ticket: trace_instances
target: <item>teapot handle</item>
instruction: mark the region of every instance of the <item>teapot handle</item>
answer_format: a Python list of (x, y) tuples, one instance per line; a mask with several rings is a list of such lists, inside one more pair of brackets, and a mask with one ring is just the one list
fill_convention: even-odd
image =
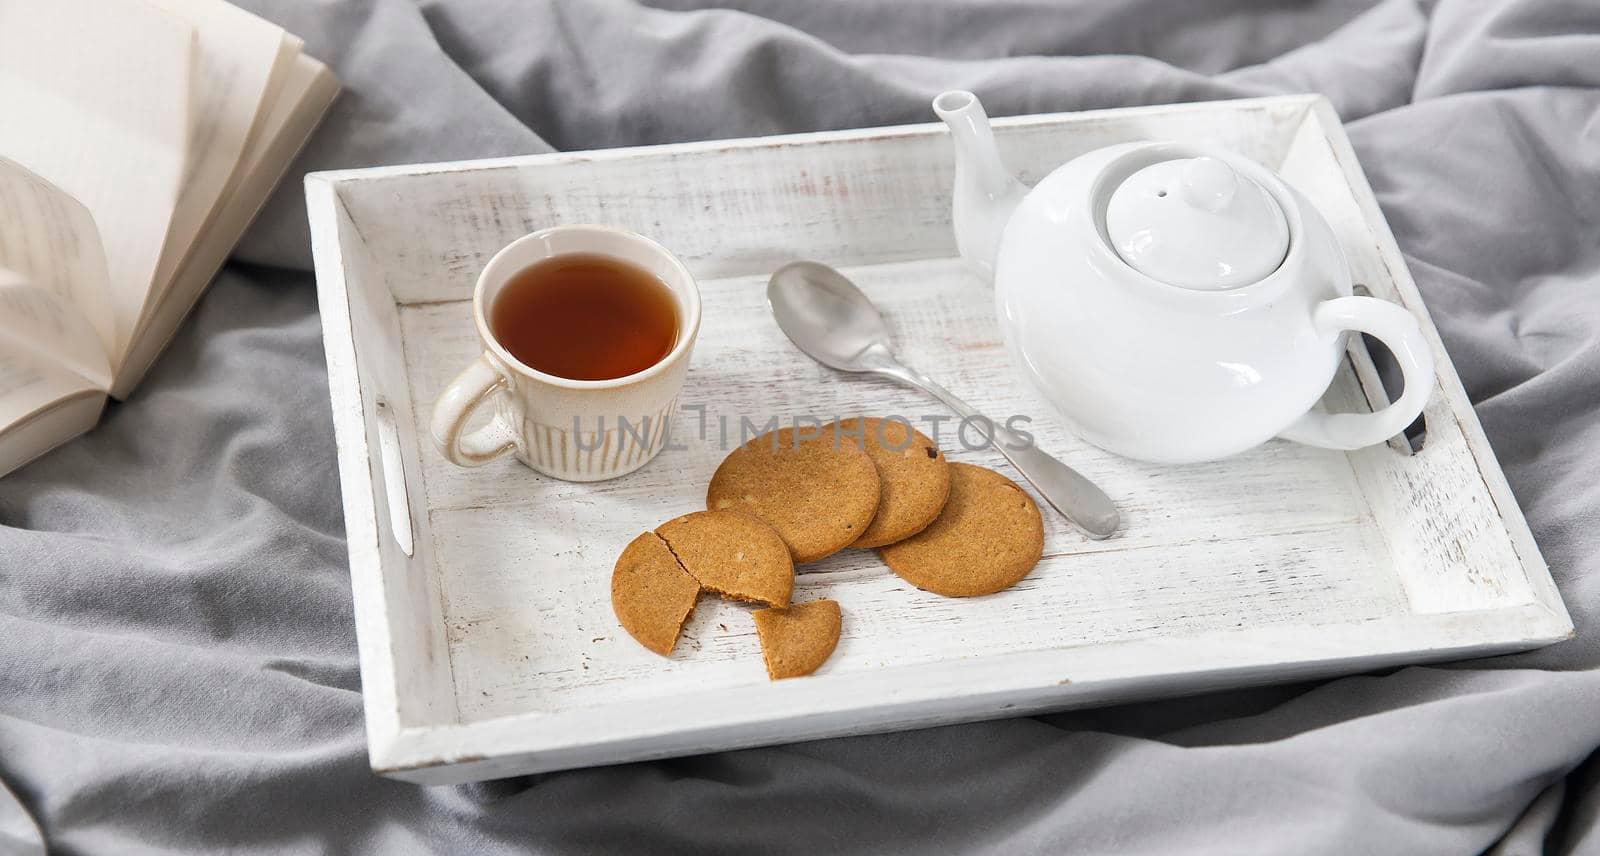
[(1351, 450), (1381, 443), (1400, 433), (1420, 415), (1435, 384), (1432, 352), (1415, 318), (1405, 308), (1374, 297), (1352, 296), (1326, 300), (1315, 308), (1313, 318), (1314, 327), (1325, 336), (1335, 337), (1346, 331), (1362, 332), (1381, 340), (1393, 354), (1402, 371), (1404, 386), (1401, 396), (1385, 408), (1369, 413), (1327, 413), (1313, 410), (1305, 414), (1280, 434), (1282, 438), (1321, 448)]

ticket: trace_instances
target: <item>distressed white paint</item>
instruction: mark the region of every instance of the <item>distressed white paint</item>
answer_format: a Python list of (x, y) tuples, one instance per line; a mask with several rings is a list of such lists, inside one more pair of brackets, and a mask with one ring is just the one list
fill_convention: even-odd
[[(307, 180), (350, 546), (372, 763), (380, 772), (422, 782), (444, 782), (995, 716), (1537, 646), (1568, 636), (1572, 626), (1431, 324), (1424, 324), (1441, 365), (1425, 447), (1412, 457), (1383, 446), (1345, 455), (1278, 442), (1222, 463), (1163, 468), (1118, 459), (1067, 435), (1006, 365), (987, 292), (955, 259), (949, 224), (949, 149), (942, 127), (926, 126), (325, 174)], [(842, 265), (887, 311), (904, 356), (992, 415), (1029, 414), (1041, 443), (1101, 484), (1121, 504), (1127, 529), (1110, 541), (1090, 542), (1050, 515), (1045, 560), (1019, 587), (985, 599), (945, 600), (905, 586), (869, 553), (851, 550), (802, 570), (796, 598), (835, 597), (846, 610), (842, 643), (817, 677), (768, 683), (745, 606), (703, 600), (670, 661), (645, 652), (615, 626), (607, 599), (610, 562), (633, 534), (703, 503), (703, 488), (722, 453), (714, 417), (706, 439), (682, 419), (672, 448), (638, 474), (585, 486), (544, 479), (508, 460), (470, 471), (452, 467), (418, 439), (434, 395), (476, 348), (467, 299), (478, 267), (501, 245), (535, 227), (586, 220), (635, 228), (664, 240), (701, 276), (705, 321), (682, 401), (732, 416), (729, 442), (738, 442), (738, 415), (941, 413), (918, 395), (878, 381), (836, 375), (798, 355), (768, 318), (761, 289), (771, 268), (797, 256)], [(1426, 312), (1332, 111), (1320, 98), (1296, 97), (999, 120), (996, 131), (1009, 159), (1033, 180), (1068, 155), (1129, 138), (1188, 138), (1230, 146), (1278, 169), (1327, 214), (1360, 280), (1376, 294)], [(415, 556), (407, 557), (383, 457), (378, 401), (395, 416)], [(1344, 371), (1325, 404), (1350, 410), (1383, 393)], [(958, 450), (951, 457), (1009, 470), (997, 455)]]

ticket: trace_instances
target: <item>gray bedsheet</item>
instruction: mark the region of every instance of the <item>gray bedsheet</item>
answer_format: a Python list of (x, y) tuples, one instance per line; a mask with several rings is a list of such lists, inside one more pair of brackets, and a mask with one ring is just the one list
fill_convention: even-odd
[[(1591, 0), (1544, 2), (1155, 2), (743, 0), (724, 10), (652, 9), (625, 2), (246, 0), (336, 66), (348, 89), (278, 194), (149, 379), (96, 430), (0, 483), (0, 777), (58, 853), (277, 852), (887, 852), (1356, 853), (1577, 852), (1600, 847), (1600, 685), (1600, 147), (1600, 5)], [(995, 115), (1316, 90), (1333, 99), (1573, 614), (1578, 638), (1528, 655), (1102, 710), (764, 749), (451, 788), (422, 788), (380, 779), (367, 771), (335, 456), (299, 175), (317, 169), (925, 121), (930, 97), (948, 86), (978, 90)], [(0, 852), (23, 852), (31, 824), (19, 810), (0, 808)]]

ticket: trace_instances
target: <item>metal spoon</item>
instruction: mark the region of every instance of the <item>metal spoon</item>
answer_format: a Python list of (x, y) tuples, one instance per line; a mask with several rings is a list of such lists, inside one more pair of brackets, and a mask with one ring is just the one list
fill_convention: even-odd
[(1046, 501), (1092, 539), (1109, 538), (1119, 525), (1120, 515), (1107, 495), (1086, 478), (1005, 427), (988, 420), (925, 375), (901, 363), (893, 351), (889, 331), (879, 311), (855, 285), (836, 270), (819, 262), (801, 261), (785, 265), (772, 275), (767, 292), (770, 306), (781, 329), (801, 351), (825, 365), (841, 371), (877, 374), (926, 391), (972, 424), (1036, 488)]

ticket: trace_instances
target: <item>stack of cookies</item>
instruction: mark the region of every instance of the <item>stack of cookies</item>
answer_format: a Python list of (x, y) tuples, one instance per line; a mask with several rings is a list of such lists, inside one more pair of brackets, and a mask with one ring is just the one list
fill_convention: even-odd
[(665, 656), (671, 651), (701, 592), (765, 606), (754, 615), (770, 678), (808, 675), (825, 661), (837, 643), (841, 622), (838, 603), (826, 600), (790, 605), (795, 565), (815, 561), (847, 547), (876, 548), (892, 571), (919, 589), (955, 598), (999, 592), (1025, 577), (1043, 555), (1043, 524), (1038, 508), (1025, 492), (1001, 474), (976, 466), (949, 462), (933, 442), (902, 420), (847, 419), (803, 432), (790, 427), (758, 437), (731, 453), (716, 470), (707, 492), (707, 510), (682, 516), (636, 538), (620, 555), (612, 579), (613, 607), (621, 625), (644, 646)]

